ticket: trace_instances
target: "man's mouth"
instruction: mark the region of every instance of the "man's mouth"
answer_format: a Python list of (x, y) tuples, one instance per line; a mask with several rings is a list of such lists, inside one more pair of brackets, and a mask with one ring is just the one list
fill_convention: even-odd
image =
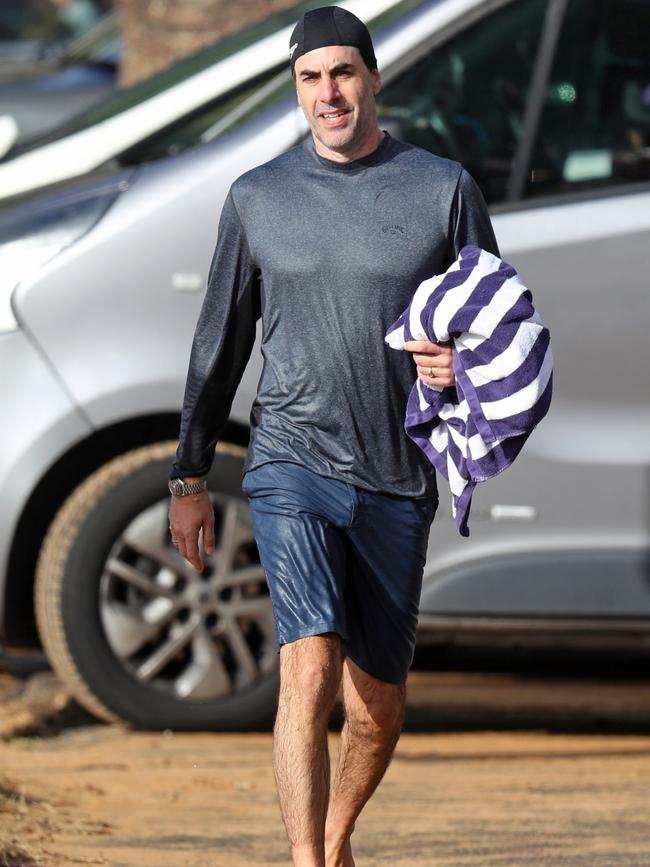
[(325, 121), (328, 125), (332, 126), (343, 122), (343, 119), (351, 113), (350, 109), (341, 108), (333, 110), (321, 112), (319, 113), (319, 117)]

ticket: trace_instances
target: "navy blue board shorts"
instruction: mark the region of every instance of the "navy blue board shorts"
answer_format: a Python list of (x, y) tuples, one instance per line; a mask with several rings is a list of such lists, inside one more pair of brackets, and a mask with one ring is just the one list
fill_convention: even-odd
[(342, 637), (344, 654), (371, 676), (390, 683), (404, 683), (413, 658), (418, 611), (429, 531), (438, 504), (435, 496), (412, 498), (369, 491), (339, 480), (323, 477), (299, 464), (276, 460), (246, 471), (242, 487), (250, 500), (255, 538), (270, 590), (278, 648), (282, 645), (306, 637), (335, 631)]

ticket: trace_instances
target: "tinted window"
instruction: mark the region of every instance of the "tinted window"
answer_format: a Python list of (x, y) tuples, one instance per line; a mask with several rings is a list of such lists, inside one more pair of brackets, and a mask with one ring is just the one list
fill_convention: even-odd
[(526, 0), (504, 7), (432, 51), (396, 79), (386, 85), (378, 98), (380, 124), (397, 137), (462, 163), (479, 183), (488, 202), (498, 202), (505, 199), (513, 160), (519, 139), (541, 29), (547, 5), (546, 0)]
[(533, 156), (527, 194), (531, 196), (571, 191), (650, 179), (650, 0), (570, 0), (545, 94), (544, 107)]

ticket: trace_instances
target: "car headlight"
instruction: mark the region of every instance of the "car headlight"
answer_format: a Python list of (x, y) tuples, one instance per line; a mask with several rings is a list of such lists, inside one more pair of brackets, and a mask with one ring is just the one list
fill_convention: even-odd
[(127, 188), (123, 182), (98, 191), (96, 187), (89, 192), (75, 194), (17, 208), (0, 216), (0, 333), (15, 330), (19, 327), (12, 306), (12, 295), (17, 286), (34, 275), (38, 269), (87, 233), (101, 218), (120, 192)]

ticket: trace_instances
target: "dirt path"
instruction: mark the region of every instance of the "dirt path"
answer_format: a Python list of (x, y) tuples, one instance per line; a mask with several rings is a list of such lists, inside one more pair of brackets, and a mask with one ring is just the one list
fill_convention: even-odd
[[(82, 864), (115, 867), (232, 867), (289, 864), (270, 769), (271, 739), (269, 734), (244, 735), (133, 733), (115, 726), (85, 725), (42, 737), (17, 737), (0, 744), (0, 838), (5, 853), (2, 867), (65, 867)], [(561, 867), (566, 864), (594, 867), (650, 866), (650, 735), (559, 734), (540, 731), (486, 731), (459, 733), (405, 733), (380, 790), (359, 820), (354, 840), (358, 867), (390, 864), (394, 867)], [(415, 676), (411, 691), (411, 705), (423, 707), (436, 684), (438, 698), (456, 682), (457, 701), (482, 701), (478, 675), (437, 675)], [(648, 702), (647, 690), (636, 690), (635, 697), (599, 693), (604, 706), (637, 707)], [(514, 684), (506, 678), (492, 685), (491, 693), (500, 702)], [(526, 706), (534, 704), (535, 692), (529, 689)], [(337, 735), (331, 734), (332, 753), (336, 755)], [(537, 698), (549, 697), (548, 683)], [(569, 690), (580, 705), (577, 686)]]

